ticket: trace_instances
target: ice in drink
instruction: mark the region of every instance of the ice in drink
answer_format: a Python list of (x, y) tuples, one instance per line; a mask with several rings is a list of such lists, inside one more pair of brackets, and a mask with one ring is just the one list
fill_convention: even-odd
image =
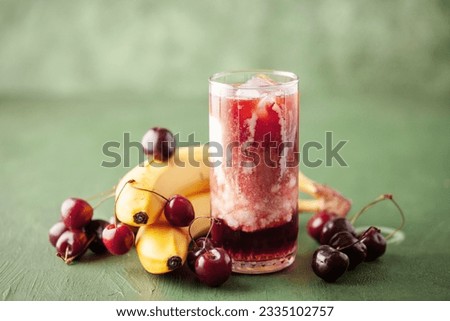
[(299, 102), (297, 78), (292, 73), (276, 72), (253, 73), (248, 72), (243, 75), (238, 73), (217, 74), (210, 79), (210, 101), (209, 106), (212, 173), (210, 182), (211, 192), (211, 208), (214, 221), (211, 233), (213, 241), (227, 250), (233, 258), (233, 271), (244, 273), (264, 273), (273, 272), (287, 267), (294, 261), (297, 245), (298, 223), (297, 209), (298, 189), (297, 185), (298, 169), (298, 142)]

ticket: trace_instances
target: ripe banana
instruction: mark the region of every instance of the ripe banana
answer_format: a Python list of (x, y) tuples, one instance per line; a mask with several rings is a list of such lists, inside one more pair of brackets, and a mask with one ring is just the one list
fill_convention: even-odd
[[(211, 224), (210, 213), (210, 195), (209, 191), (198, 194), (196, 194), (187, 197), (192, 204), (194, 208), (195, 214), (195, 219), (191, 225), (190, 232), (191, 236), (195, 239), (201, 236), (206, 235), (209, 229)], [(183, 228), (188, 234), (188, 228)]]
[(116, 214), (118, 219), (124, 223), (133, 226), (140, 226), (155, 223), (161, 214), (166, 201), (163, 197), (169, 197), (175, 194), (179, 194), (186, 196), (201, 192), (209, 189), (209, 173), (207, 148), (203, 145), (195, 147), (182, 147), (177, 149), (176, 154), (164, 163), (156, 161), (151, 162), (147, 162), (134, 168), (125, 175), (120, 181), (116, 188)]
[(136, 239), (136, 250), (140, 261), (145, 270), (153, 274), (163, 274), (174, 270), (182, 266), (186, 260), (189, 242), (189, 238), (186, 232), (179, 228), (160, 222), (154, 224), (140, 227)]
[(186, 259), (191, 235), (193, 239), (206, 234), (210, 226), (210, 197), (209, 192), (194, 195), (188, 198), (191, 202), (194, 208), (196, 215), (196, 219), (192, 225), (190, 232), (188, 227), (181, 228), (172, 226), (167, 222), (164, 215), (161, 215), (155, 224), (140, 227), (136, 237), (136, 248), (139, 259), (142, 265), (149, 273), (156, 274), (160, 274), (167, 273), (183, 265)]

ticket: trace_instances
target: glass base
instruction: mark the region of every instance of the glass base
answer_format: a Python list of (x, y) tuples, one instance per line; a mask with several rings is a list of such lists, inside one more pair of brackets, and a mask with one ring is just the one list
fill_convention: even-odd
[(281, 258), (274, 259), (263, 261), (252, 262), (244, 261), (232, 261), (232, 271), (236, 273), (245, 274), (260, 274), (271, 273), (279, 271), (284, 269), (292, 265), (295, 260), (296, 250), (295, 250), (290, 254)]

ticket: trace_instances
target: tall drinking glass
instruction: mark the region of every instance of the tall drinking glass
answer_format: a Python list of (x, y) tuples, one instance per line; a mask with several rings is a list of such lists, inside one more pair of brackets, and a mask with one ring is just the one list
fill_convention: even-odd
[(234, 272), (252, 274), (269, 273), (283, 269), (294, 263), (297, 246), (298, 224), (297, 206), (298, 192), (298, 163), (299, 107), (298, 76), (289, 72), (260, 70), (216, 73), (209, 80), (209, 121), (211, 176), (210, 180), (211, 196), (211, 214), (214, 219), (211, 236), (214, 243), (225, 248), (232, 257)]

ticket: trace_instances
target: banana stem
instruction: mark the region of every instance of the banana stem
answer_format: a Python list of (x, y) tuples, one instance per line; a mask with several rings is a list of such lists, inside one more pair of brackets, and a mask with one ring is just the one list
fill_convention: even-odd
[(354, 215), (350, 221), (353, 226), (354, 224), (359, 217), (367, 210), (376, 204), (386, 199), (388, 194), (384, 194), (382, 195), (381, 195), (371, 202), (362, 208), (359, 212)]
[(298, 186), (300, 191), (308, 194), (314, 197), (317, 197), (317, 189), (314, 181), (313, 181), (304, 175), (303, 173), (299, 172), (298, 177)]
[(324, 207), (324, 200), (320, 198), (319, 199), (315, 199), (307, 200), (299, 199), (298, 202), (298, 211), (301, 212), (316, 212), (322, 210)]

